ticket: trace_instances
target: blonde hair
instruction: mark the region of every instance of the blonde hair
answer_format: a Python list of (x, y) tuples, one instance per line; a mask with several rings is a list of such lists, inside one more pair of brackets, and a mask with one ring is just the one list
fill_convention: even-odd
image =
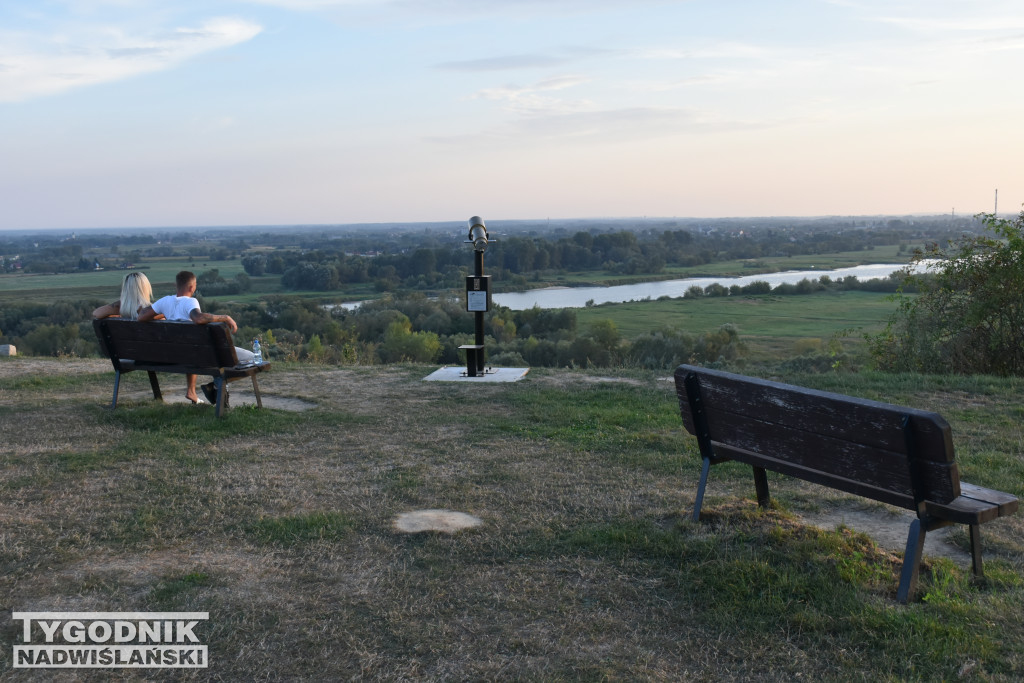
[(140, 311), (151, 304), (152, 292), (151, 284), (145, 274), (141, 272), (131, 272), (124, 279), (120, 300), (120, 317), (136, 320)]

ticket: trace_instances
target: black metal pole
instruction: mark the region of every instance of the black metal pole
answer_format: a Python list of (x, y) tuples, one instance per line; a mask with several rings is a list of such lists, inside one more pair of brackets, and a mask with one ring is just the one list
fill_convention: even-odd
[[(478, 374), (483, 374), (485, 365), (484, 342), (484, 320), (485, 312), (478, 310), (475, 314), (475, 344), (479, 346), (476, 357), (476, 369)], [(483, 263), (484, 251), (475, 251), (475, 277), (481, 277), (484, 275)]]

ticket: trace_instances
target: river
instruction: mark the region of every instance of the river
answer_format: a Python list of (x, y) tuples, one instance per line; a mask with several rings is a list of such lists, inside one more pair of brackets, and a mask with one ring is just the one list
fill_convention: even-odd
[(511, 293), (496, 293), (492, 295), (493, 302), (514, 310), (524, 310), (537, 306), (541, 308), (583, 308), (592, 300), (594, 304), (655, 299), (664, 296), (676, 298), (684, 296), (686, 290), (693, 286), (704, 288), (716, 282), (728, 288), (734, 285), (744, 286), (755, 281), (765, 281), (774, 286), (785, 283), (795, 284), (806, 278), (815, 280), (826, 275), (834, 280), (853, 275), (861, 280), (884, 278), (906, 266), (906, 264), (871, 264), (832, 270), (816, 270), (790, 271), (735, 277), (711, 277), (691, 278), (602, 287), (551, 287)]

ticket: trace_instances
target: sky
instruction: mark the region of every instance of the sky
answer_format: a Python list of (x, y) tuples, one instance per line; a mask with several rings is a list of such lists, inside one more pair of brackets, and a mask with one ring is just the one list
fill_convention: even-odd
[(326, 224), (555, 218), (975, 214), (998, 211), (1016, 215), (1024, 201), (1024, 5), (1016, 0), (180, 0), (3, 0), (0, 4), (0, 229)]

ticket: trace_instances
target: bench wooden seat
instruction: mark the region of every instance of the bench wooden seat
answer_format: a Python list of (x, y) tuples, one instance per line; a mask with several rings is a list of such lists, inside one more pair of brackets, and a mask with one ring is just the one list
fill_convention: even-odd
[(699, 517), (711, 465), (733, 460), (752, 465), (758, 502), (762, 507), (770, 502), (766, 469), (914, 511), (918, 518), (911, 522), (897, 596), (904, 603), (914, 594), (926, 532), (956, 523), (969, 525), (974, 575), (981, 577), (983, 572), (979, 525), (1017, 511), (1018, 499), (1011, 494), (960, 482), (949, 425), (939, 414), (682, 364), (675, 372), (675, 383), (684, 427), (698, 439), (703, 465), (693, 513), (695, 522)]
[(121, 375), (135, 370), (148, 372), (155, 400), (163, 400), (156, 373), (194, 374), (212, 376), (216, 391), (216, 416), (220, 417), (227, 409), (227, 383), (251, 376), (257, 406), (263, 407), (256, 375), (270, 369), (271, 363), (239, 365), (230, 331), (224, 323), (196, 324), (189, 322), (139, 322), (117, 318), (107, 318), (92, 321), (102, 351), (111, 361), (116, 372), (111, 409), (116, 408)]

